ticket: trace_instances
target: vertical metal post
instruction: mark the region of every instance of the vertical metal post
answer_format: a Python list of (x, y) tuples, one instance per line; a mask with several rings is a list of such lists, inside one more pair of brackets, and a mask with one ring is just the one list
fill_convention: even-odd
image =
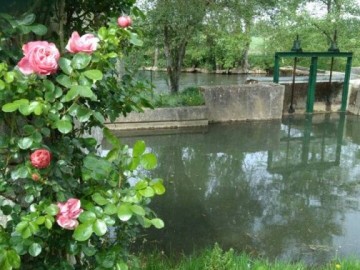
[(317, 76), (317, 63), (318, 57), (312, 57), (311, 60), (310, 70), (308, 87), (307, 96), (307, 101), (306, 112), (308, 113), (312, 113), (315, 99), (316, 78)]
[(279, 83), (279, 62), (280, 58), (276, 52), (275, 55), (275, 60), (274, 67), (273, 82), (275, 83)]
[(334, 57), (331, 57), (330, 71), (329, 78), (329, 88), (330, 92), (329, 93), (326, 97), (327, 101), (326, 99), (326, 105), (331, 105), (331, 101), (330, 99), (332, 91), (332, 77), (333, 69), (334, 61)]
[(295, 81), (296, 73), (297, 57), (295, 57), (294, 60), (293, 71), (292, 86), (291, 93), (291, 97), (290, 106), (288, 110), (289, 113), (294, 113), (295, 111), (293, 104), (294, 97)]
[(352, 58), (351, 56), (349, 57), (347, 57), (347, 61), (346, 65), (345, 76), (343, 84), (342, 100), (341, 104), (341, 108), (340, 110), (344, 112), (345, 111), (346, 111), (348, 95), (349, 86), (351, 70)]

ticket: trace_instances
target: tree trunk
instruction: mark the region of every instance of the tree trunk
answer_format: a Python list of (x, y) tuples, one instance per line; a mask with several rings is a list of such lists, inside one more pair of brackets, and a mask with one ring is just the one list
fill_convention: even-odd
[(158, 55), (159, 51), (158, 47), (155, 47), (154, 56), (153, 67), (157, 68), (158, 66)]
[(65, 51), (65, 43), (64, 30), (64, 26), (66, 23), (65, 3), (65, 0), (60, 0), (59, 7), (59, 11), (58, 15), (59, 21), (59, 39), (61, 53)]
[(245, 33), (246, 42), (245, 43), (243, 53), (241, 57), (241, 68), (244, 72), (248, 73), (250, 65), (249, 66), (248, 58), (250, 46), (251, 38), (250, 32), (251, 28), (251, 19), (249, 19), (244, 21)]
[(171, 30), (169, 28), (166, 24), (164, 27), (164, 52), (166, 57), (167, 67), (167, 71), (169, 78), (170, 85), (170, 89), (171, 93), (177, 93), (179, 90), (179, 83), (181, 71), (182, 63), (184, 57), (187, 44), (187, 42), (184, 38), (181, 42), (180, 41), (178, 46), (171, 48), (170, 43), (171, 40), (169, 31)]

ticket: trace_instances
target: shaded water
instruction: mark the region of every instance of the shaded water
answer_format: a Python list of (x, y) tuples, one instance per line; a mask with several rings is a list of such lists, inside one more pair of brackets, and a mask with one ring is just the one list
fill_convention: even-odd
[(152, 202), (152, 207), (166, 223), (165, 229), (146, 231), (146, 240), (150, 247), (156, 246), (167, 253), (188, 253), (201, 248), (212, 246), (216, 241), (225, 249), (232, 247), (239, 251), (244, 251), (269, 258), (293, 261), (302, 260), (310, 264), (324, 263), (338, 256), (360, 256), (360, 119), (353, 116), (333, 115), (317, 115), (298, 118), (286, 118), (281, 121), (263, 121), (213, 125), (206, 130), (196, 133), (150, 136), (121, 139), (127, 143), (131, 143), (137, 139), (144, 139), (151, 150), (158, 155), (159, 165), (154, 175), (164, 177), (167, 192)]
[[(182, 73), (179, 81), (180, 85), (180, 91), (188, 87), (199, 86), (222, 85), (244, 84), (248, 75), (244, 74), (232, 74), (228, 75), (224, 74), (197, 73)], [(138, 77), (146, 80), (152, 83), (155, 87), (155, 91), (163, 93), (170, 92), (168, 77), (166, 72), (154, 71), (138, 71)]]

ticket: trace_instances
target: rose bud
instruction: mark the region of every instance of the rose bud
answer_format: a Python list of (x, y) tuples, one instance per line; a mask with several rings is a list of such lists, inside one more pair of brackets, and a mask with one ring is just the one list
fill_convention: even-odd
[(132, 25), (132, 21), (130, 17), (128, 16), (120, 16), (117, 20), (118, 25), (122, 28), (126, 28)]
[(40, 177), (37, 173), (33, 173), (32, 176), (31, 176), (34, 181), (38, 181), (40, 178)]

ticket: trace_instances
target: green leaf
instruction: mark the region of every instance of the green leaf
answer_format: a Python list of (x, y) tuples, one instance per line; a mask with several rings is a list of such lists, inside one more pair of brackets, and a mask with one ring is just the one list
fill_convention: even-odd
[(100, 112), (94, 112), (94, 114), (93, 114), (96, 120), (103, 124), (105, 122), (105, 118), (104, 117)]
[(78, 87), (77, 85), (78, 92), (79, 90), (79, 95), (83, 97), (90, 98), (95, 97), (95, 94), (94, 93), (89, 86), (85, 86), (79, 85)]
[(74, 239), (78, 241), (84, 241), (88, 240), (91, 236), (93, 232), (93, 228), (92, 223), (83, 223), (85, 224), (81, 224), (76, 227), (75, 230), (73, 234)]
[(8, 104), (4, 104), (2, 107), (2, 111), (5, 112), (12, 112), (16, 111), (19, 107), (19, 104), (13, 103), (6, 103)]
[(44, 80), (43, 83), (45, 87), (48, 92), (54, 92), (55, 88), (55, 86), (53, 82), (49, 80)]
[(92, 198), (97, 204), (102, 206), (107, 204), (108, 202), (109, 201), (105, 198), (99, 193), (94, 193), (92, 196)]
[(21, 221), (21, 222), (17, 224), (15, 230), (20, 233), (28, 227), (28, 221)]
[(30, 30), (37, 35), (42, 36), (46, 34), (47, 32), (47, 27), (45, 25), (39, 24), (35, 24), (30, 26)]
[(72, 129), (72, 124), (69, 120), (64, 119), (56, 121), (55, 125), (58, 130), (62, 133), (65, 134), (69, 133)]
[(11, 266), (15, 269), (16, 269), (20, 268), (21, 262), (20, 256), (18, 255), (16, 251), (11, 249), (7, 251), (7, 259)]
[(108, 128), (104, 128), (103, 131), (104, 136), (107, 141), (114, 147), (116, 148), (120, 148), (120, 142), (119, 138), (114, 135)]
[(26, 14), (23, 18), (16, 20), (19, 25), (30, 25), (34, 22), (36, 17), (35, 14), (31, 13), (30, 14)]
[(118, 208), (117, 214), (119, 219), (122, 221), (128, 221), (132, 216), (133, 212), (132, 212), (129, 204), (123, 203)]
[(89, 120), (92, 114), (92, 111), (89, 109), (83, 106), (79, 106), (76, 111), (76, 115), (80, 123), (81, 122), (85, 122)]
[(78, 70), (86, 68), (89, 64), (91, 60), (91, 55), (83, 53), (78, 53), (73, 57), (72, 62), (71, 64), (74, 69), (78, 69)]
[(102, 40), (106, 39), (107, 35), (107, 31), (106, 27), (101, 27), (98, 31), (98, 37)]
[(29, 248), (29, 250), (28, 250), (30, 255), (34, 257), (38, 256), (41, 253), (42, 249), (41, 245), (37, 243), (32, 243)]
[(84, 161), (84, 169), (88, 169), (90, 172), (92, 177), (96, 180), (103, 180), (107, 178), (112, 170), (112, 164), (108, 161), (103, 158), (98, 157), (90, 155), (87, 155)]
[(29, 223), (29, 227), (32, 233), (33, 234), (35, 234), (39, 231), (39, 227), (37, 223), (36, 225), (36, 222), (32, 221), (30, 222)]
[(144, 208), (139, 205), (131, 205), (131, 208), (132, 212), (136, 214), (141, 216), (145, 216), (145, 212)]
[(16, 180), (20, 178), (25, 178), (29, 176), (29, 173), (27, 167), (24, 165), (18, 165), (16, 168), (11, 171), (11, 176), (12, 180)]
[(97, 236), (103, 236), (107, 231), (107, 227), (106, 223), (102, 220), (101, 219), (97, 219), (93, 225), (93, 230)]
[(32, 233), (29, 227), (26, 227), (22, 232), (21, 230), (21, 235), (23, 239), (25, 239), (29, 238), (32, 234)]
[(109, 58), (113, 58), (118, 57), (118, 54), (114, 52), (111, 52), (105, 55), (107, 56), (105, 57)]
[(107, 204), (104, 209), (104, 213), (108, 215), (112, 215), (116, 213), (117, 213), (117, 207), (113, 204)]
[(0, 79), (0, 90), (1, 90), (5, 89), (6, 85), (4, 81)]
[(86, 77), (90, 79), (95, 81), (100, 80), (102, 80), (103, 76), (102, 72), (101, 71), (96, 69), (91, 69), (93, 70), (88, 70), (83, 73)]
[(79, 91), (78, 88), (73, 86), (66, 94), (65, 96), (65, 100), (64, 98), (65, 102), (66, 102), (70, 101), (74, 99), (79, 95)]
[(150, 170), (155, 169), (157, 166), (157, 160), (156, 156), (152, 153), (149, 153), (142, 155), (140, 160), (140, 164), (145, 168), (143, 169)]
[(130, 39), (129, 42), (134, 45), (137, 46), (141, 46), (143, 45), (143, 41), (139, 39), (138, 35), (136, 33), (132, 33), (131, 31), (130, 35)]
[(10, 83), (14, 81), (15, 76), (15, 72), (14, 72), (10, 71), (12, 72), (7, 72), (4, 77), (5, 81), (8, 83)]
[(19, 138), (18, 144), (19, 148), (24, 149), (22, 150), (28, 149), (32, 146), (33, 142), (33, 138), (31, 137), (25, 137), (20, 139)]
[(164, 223), (161, 219), (157, 218), (155, 218), (151, 220), (152, 226), (153, 224), (155, 228), (160, 229), (164, 227)]
[(48, 206), (47, 206), (44, 211), (45, 211), (45, 213), (51, 216), (55, 216), (59, 211), (59, 209), (57, 205), (53, 204), (52, 204)]
[(145, 180), (141, 180), (137, 182), (135, 186), (136, 191), (137, 190), (141, 190), (144, 189), (148, 187), (148, 182)]
[(163, 181), (158, 181), (154, 183), (151, 183), (151, 186), (157, 195), (161, 195), (165, 193), (166, 190), (162, 182)]
[(46, 220), (45, 216), (41, 216), (37, 218), (35, 222), (36, 222), (36, 224), (40, 225), (44, 224), (45, 220)]
[(64, 74), (62, 74), (56, 77), (56, 81), (61, 85), (67, 88), (69, 88), (73, 85), (72, 84), (70, 77)]
[(31, 102), (29, 106), (31, 111), (32, 107), (33, 109), (34, 114), (39, 116), (40, 115), (42, 114), (43, 110), (43, 104), (37, 101), (32, 101), (34, 102)]
[(149, 198), (154, 196), (155, 195), (155, 191), (152, 189), (154, 188), (148, 187), (147, 188), (140, 190), (139, 191), (140, 194), (145, 197)]
[(126, 263), (122, 261), (118, 262), (116, 264), (116, 270), (127, 270), (129, 269)]
[(45, 221), (45, 227), (50, 230), (52, 228), (53, 222), (48, 218), (46, 218)]
[(82, 250), (86, 256), (91, 256), (95, 255), (97, 251), (94, 247), (90, 246), (82, 246)]
[(96, 214), (90, 211), (86, 211), (82, 213), (81, 213), (79, 217), (79, 220), (83, 223), (93, 223), (96, 219)]
[(144, 153), (146, 149), (146, 145), (144, 141), (140, 140), (138, 141), (136, 141), (135, 145), (134, 143), (133, 152), (133, 156), (137, 156), (136, 157), (140, 156)]
[(66, 58), (61, 57), (58, 62), (59, 65), (61, 69), (65, 74), (70, 75), (73, 71), (73, 69), (71, 65), (71, 60), (70, 60)]

